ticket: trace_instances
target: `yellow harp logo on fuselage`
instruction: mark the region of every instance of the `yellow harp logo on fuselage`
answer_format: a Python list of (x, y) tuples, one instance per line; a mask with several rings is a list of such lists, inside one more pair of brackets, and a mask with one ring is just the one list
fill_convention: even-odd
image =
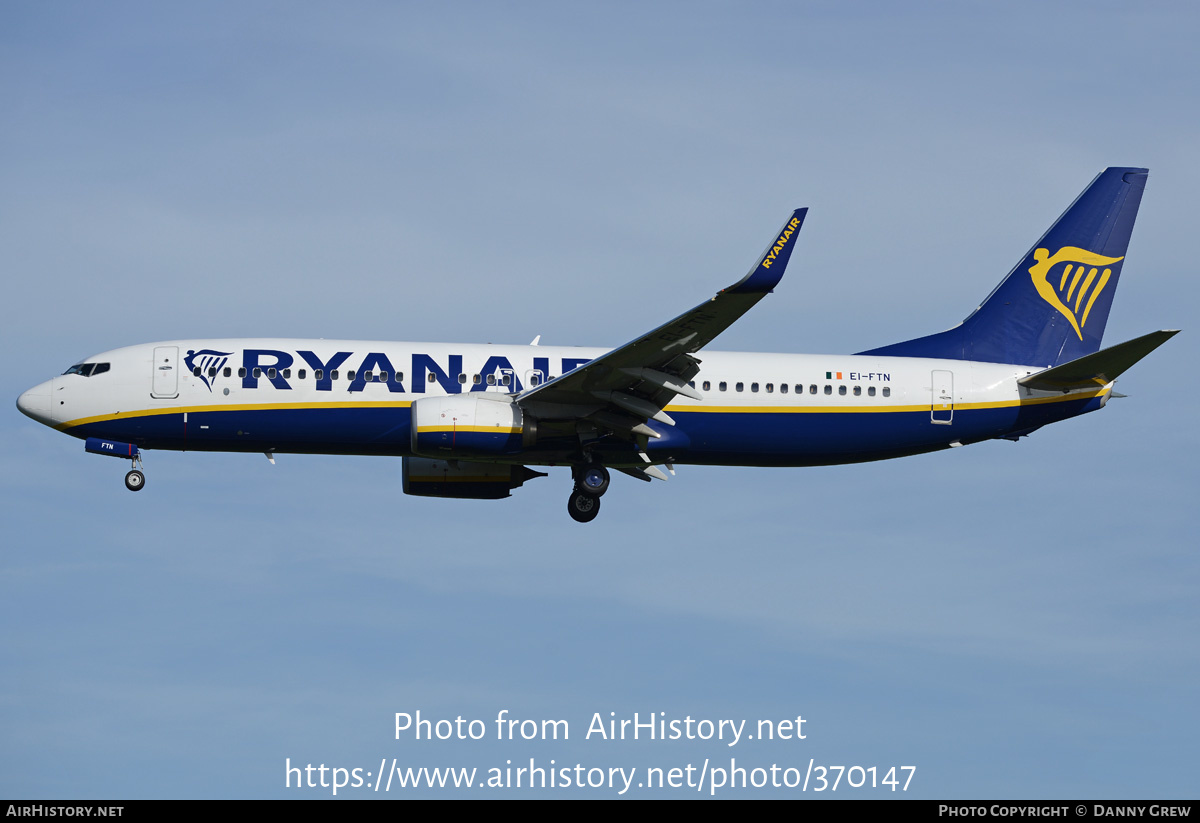
[[(1068, 319), (1078, 336), (1082, 341), (1082, 328), (1086, 323), (1092, 307), (1110, 279), (1112, 271), (1109, 267), (1123, 259), (1102, 256), (1078, 247), (1066, 246), (1060, 248), (1052, 257), (1046, 248), (1039, 248), (1034, 251), (1035, 264), (1028, 270), (1037, 291), (1043, 299)], [(1055, 282), (1051, 271), (1060, 264), (1065, 264)]]

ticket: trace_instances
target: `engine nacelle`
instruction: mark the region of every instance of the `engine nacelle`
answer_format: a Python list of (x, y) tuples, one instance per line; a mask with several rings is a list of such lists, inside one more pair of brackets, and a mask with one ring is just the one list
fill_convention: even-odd
[(506, 396), (479, 392), (464, 394), (421, 398), (413, 403), (411, 409), (411, 444), (413, 453), (431, 457), (486, 456), (519, 453), (523, 446), (531, 446), (536, 438), (536, 422)]
[(526, 480), (547, 475), (520, 465), (481, 463), (412, 457), (403, 457), (403, 491), (409, 495), (451, 498), (482, 499), (499, 499), (509, 497), (512, 489), (521, 486)]

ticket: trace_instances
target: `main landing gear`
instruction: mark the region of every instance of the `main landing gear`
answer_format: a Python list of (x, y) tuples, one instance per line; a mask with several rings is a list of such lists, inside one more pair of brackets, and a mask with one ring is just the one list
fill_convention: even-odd
[(600, 507), (600, 497), (607, 491), (610, 480), (609, 472), (599, 463), (590, 463), (585, 465), (573, 467), (575, 485), (568, 501), (568, 513), (577, 522), (590, 522), (598, 515)]

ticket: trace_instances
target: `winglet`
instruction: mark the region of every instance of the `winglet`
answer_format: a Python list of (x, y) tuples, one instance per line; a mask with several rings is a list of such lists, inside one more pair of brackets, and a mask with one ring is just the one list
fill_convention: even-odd
[(801, 228), (808, 208), (796, 209), (780, 230), (758, 261), (756, 265), (744, 278), (725, 290), (728, 293), (766, 293), (772, 291), (782, 278), (787, 266), (797, 236)]

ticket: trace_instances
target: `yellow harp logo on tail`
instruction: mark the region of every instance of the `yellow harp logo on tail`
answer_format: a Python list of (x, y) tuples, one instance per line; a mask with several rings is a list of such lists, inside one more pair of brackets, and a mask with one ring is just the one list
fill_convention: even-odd
[[(1120, 261), (1123, 257), (1112, 258), (1099, 255), (1078, 247), (1066, 246), (1060, 248), (1052, 257), (1047, 249), (1039, 248), (1034, 251), (1034, 257), (1038, 262), (1028, 270), (1037, 291), (1044, 300), (1066, 317), (1082, 341), (1081, 327), (1085, 326), (1094, 303), (1109, 281), (1112, 271), (1107, 267)], [(1055, 281), (1051, 271), (1060, 264), (1065, 264)]]

